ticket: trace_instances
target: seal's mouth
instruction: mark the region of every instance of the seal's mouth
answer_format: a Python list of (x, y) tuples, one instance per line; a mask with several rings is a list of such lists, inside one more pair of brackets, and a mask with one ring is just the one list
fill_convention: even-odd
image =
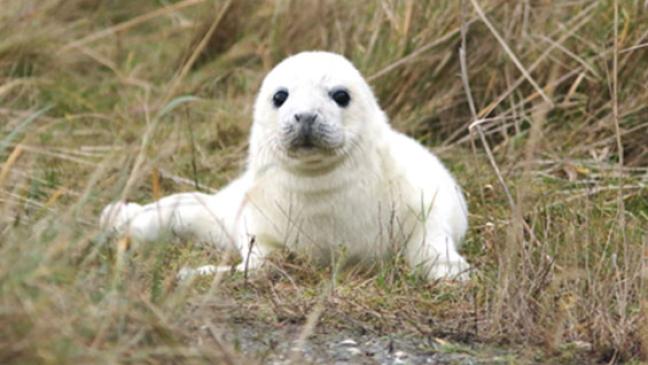
[(346, 135), (339, 131), (334, 134), (332, 129), (330, 133), (324, 134), (320, 134), (319, 137), (295, 138), (288, 140), (285, 134), (279, 158), (289, 170), (299, 171), (299, 173), (322, 173), (336, 167), (349, 156), (350, 146), (355, 145), (347, 143)]
[(285, 150), (282, 160), (287, 163), (289, 167), (301, 170), (309, 170), (316, 171), (336, 165), (341, 158), (341, 155), (334, 150), (320, 148), (314, 145), (310, 146), (303, 146), (292, 149)]
[(341, 146), (335, 146), (324, 143), (320, 139), (306, 138), (293, 141), (284, 151), (286, 157), (293, 163), (297, 163), (301, 165), (316, 166), (322, 164), (327, 164), (333, 160), (337, 160)]
[(283, 128), (283, 143), (290, 157), (297, 158), (306, 155), (331, 155), (342, 145), (343, 137), (340, 136), (338, 131), (324, 122), (318, 121), (310, 123), (292, 123)]
[(318, 149), (324, 150), (328, 149), (320, 143), (319, 139), (315, 137), (311, 134), (303, 134), (299, 133), (301, 134), (295, 138), (290, 142), (289, 149), (294, 151), (295, 150), (305, 150), (310, 151)]
[(286, 150), (287, 156), (294, 159), (305, 159), (310, 158), (316, 156), (323, 158), (327, 156), (331, 156), (335, 154), (334, 149), (321, 147), (315, 144), (310, 141), (306, 141), (299, 144), (292, 145), (291, 147)]

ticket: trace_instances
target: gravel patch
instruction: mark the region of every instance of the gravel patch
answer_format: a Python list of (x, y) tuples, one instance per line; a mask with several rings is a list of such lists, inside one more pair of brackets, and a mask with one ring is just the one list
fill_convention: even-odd
[(230, 330), (221, 334), (220, 340), (250, 358), (259, 360), (263, 364), (279, 365), (290, 364), (329, 364), (344, 365), (348, 364), (371, 365), (377, 364), (383, 365), (464, 364), (510, 364), (511, 358), (466, 345), (453, 346), (453, 351), (432, 340), (421, 337), (390, 336), (369, 334), (358, 334), (351, 330), (343, 330), (327, 331), (320, 328), (300, 346), (296, 341), (303, 326), (292, 324), (277, 327), (265, 324), (238, 323), (230, 326)]

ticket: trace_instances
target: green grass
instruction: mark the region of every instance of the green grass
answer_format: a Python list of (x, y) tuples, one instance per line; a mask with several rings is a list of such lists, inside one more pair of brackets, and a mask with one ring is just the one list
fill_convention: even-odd
[[(648, 237), (648, 88), (648, 10), (642, 0), (621, 0), (616, 21), (613, 1), (527, 2), (478, 0), (487, 18), (554, 106), (549, 109), (467, 0), (463, 11), (459, 1), (195, 1), (7, 0), (0, 13), (0, 363), (205, 363), (242, 361), (234, 343), (222, 343), (213, 335), (198, 342), (201, 325), (224, 330), (231, 321), (275, 325), (285, 323), (304, 325), (319, 306), (318, 327), (443, 338), (442, 351), (472, 351), (475, 343), (510, 351), (511, 362), (635, 362), (648, 361), (646, 268)], [(227, 276), (216, 282), (203, 278), (189, 286), (177, 285), (173, 279), (180, 266), (219, 262), (218, 254), (187, 242), (127, 247), (105, 239), (97, 229), (98, 214), (105, 205), (122, 197), (143, 203), (173, 192), (217, 189), (238, 174), (243, 166), (255, 93), (265, 73), (286, 55), (308, 49), (326, 49), (346, 54), (364, 73), (395, 127), (425, 143), (446, 162), (464, 188), (469, 201), (471, 226), (463, 251), (477, 271), (467, 285), (422, 282), (410, 276), (399, 260), (373, 274), (349, 274), (333, 277), (330, 268), (314, 269), (292, 257), (277, 257), (274, 270), (246, 280), (242, 275)], [(481, 127), (485, 141), (468, 128), (473, 120), (460, 74), (467, 74), (478, 118), (489, 118)], [(465, 70), (460, 65), (462, 11), (467, 24)], [(511, 194), (512, 208), (493, 167), (494, 162)], [(579, 343), (591, 344), (591, 350), (579, 351)]]

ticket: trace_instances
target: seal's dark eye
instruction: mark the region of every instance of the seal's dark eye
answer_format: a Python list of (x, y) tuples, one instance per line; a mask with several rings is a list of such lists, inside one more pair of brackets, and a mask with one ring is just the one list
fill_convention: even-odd
[(332, 99), (341, 107), (346, 107), (349, 103), (351, 99), (349, 93), (345, 90), (338, 90), (334, 91), (330, 94)]
[(285, 90), (279, 90), (274, 94), (272, 99), (274, 106), (278, 108), (282, 106), (287, 99), (289, 95), (287, 91)]

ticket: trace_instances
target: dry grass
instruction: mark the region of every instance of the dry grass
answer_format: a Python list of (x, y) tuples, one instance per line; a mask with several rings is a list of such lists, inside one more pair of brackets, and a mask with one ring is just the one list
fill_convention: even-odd
[[(299, 323), (311, 334), (313, 325), (385, 333), (413, 333), (435, 338), (539, 349), (544, 359), (576, 361), (569, 344), (588, 342), (593, 348), (584, 355), (593, 362), (648, 361), (646, 262), (648, 252), (648, 10), (644, 1), (509, 1), (499, 0), (433, 1), (204, 1), (6, 0), (0, 9), (0, 326), (0, 363), (239, 363), (246, 360), (217, 334), (233, 319), (262, 323)], [(348, 275), (332, 281), (333, 273), (281, 258), (270, 272), (250, 281), (238, 276), (177, 287), (172, 278), (181, 265), (219, 260), (210, 250), (166, 243), (128, 249), (127, 242), (110, 243), (97, 231), (97, 214), (104, 205), (120, 197), (143, 202), (176, 191), (217, 188), (237, 174), (244, 156), (254, 94), (264, 74), (285, 55), (314, 47), (345, 53), (366, 74), (395, 126), (429, 145), (447, 162), (469, 195), (471, 229), (464, 252), (478, 271), (467, 286), (423, 283), (407, 275), (399, 261), (375, 275)]]

